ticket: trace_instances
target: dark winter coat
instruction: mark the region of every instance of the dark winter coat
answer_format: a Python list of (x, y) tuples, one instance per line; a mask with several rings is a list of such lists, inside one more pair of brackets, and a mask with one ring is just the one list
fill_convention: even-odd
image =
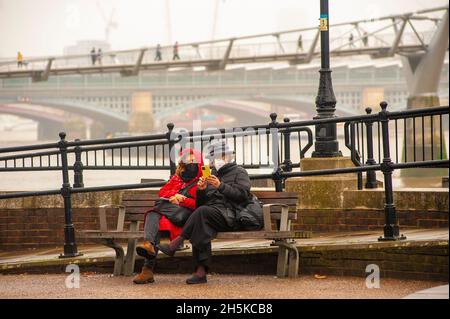
[(204, 205), (216, 208), (224, 217), (229, 227), (235, 228), (237, 226), (235, 221), (236, 211), (251, 198), (250, 187), (251, 189), (251, 183), (247, 171), (233, 162), (225, 164), (218, 172), (213, 167), (212, 174), (217, 176), (221, 183), (217, 189), (209, 185), (203, 190), (197, 189), (196, 204), (197, 207)]

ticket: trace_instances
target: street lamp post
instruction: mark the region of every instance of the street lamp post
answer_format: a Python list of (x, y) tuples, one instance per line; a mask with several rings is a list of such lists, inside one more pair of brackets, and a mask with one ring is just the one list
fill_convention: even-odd
[[(323, 119), (335, 117), (335, 112), (336, 100), (333, 89), (331, 76), (329, 46), (329, 33), (328, 0), (320, 0), (320, 22), (321, 44), (321, 60), (320, 79), (318, 93), (316, 100), (316, 104), (317, 116), (313, 119)], [(328, 124), (318, 124), (315, 128), (315, 151), (312, 153), (312, 157), (338, 157), (343, 155), (339, 150), (339, 145), (337, 139), (337, 131), (335, 122)]]

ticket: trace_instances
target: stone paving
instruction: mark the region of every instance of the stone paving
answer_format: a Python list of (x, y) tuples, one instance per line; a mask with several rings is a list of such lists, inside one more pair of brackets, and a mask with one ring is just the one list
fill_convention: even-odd
[(440, 282), (436, 282), (390, 279), (381, 279), (379, 288), (367, 288), (365, 284), (365, 278), (328, 276), (319, 280), (312, 276), (301, 276), (295, 279), (279, 279), (272, 276), (226, 275), (213, 274), (209, 276), (207, 284), (193, 286), (184, 284), (188, 274), (165, 275), (157, 274), (154, 283), (143, 285), (134, 285), (130, 277), (112, 277), (106, 274), (84, 273), (80, 276), (79, 288), (67, 288), (66, 283), (67, 274), (35, 275), (0, 275), (0, 299), (7, 298), (62, 298), (66, 299), (75, 298), (142, 298), (149, 299), (170, 298), (175, 299), (180, 298), (193, 299), (212, 298), (235, 299), (252, 298), (263, 299), (267, 298), (310, 299), (324, 298), (343, 299), (359, 299), (402, 298), (417, 291), (444, 284)]
[[(378, 247), (385, 247), (408, 246), (414, 243), (425, 245), (430, 242), (448, 242), (449, 238), (449, 229), (415, 229), (413, 230), (408, 230), (404, 232), (407, 237), (407, 241), (385, 242), (380, 242), (377, 240), (380, 235), (379, 231), (313, 234), (313, 238), (297, 240), (296, 244), (299, 249), (303, 251), (313, 251), (319, 248), (323, 250), (367, 248)], [(113, 260), (115, 255), (113, 250), (101, 245), (80, 245), (78, 250), (83, 253), (83, 256), (75, 258), (58, 258), (63, 248), (59, 247), (42, 249), (33, 249), (21, 252), (0, 252), (0, 272), (3, 270), (56, 265), (66, 265), (70, 263), (88, 264), (90, 263), (109, 262)], [(272, 242), (265, 240), (256, 240), (249, 239), (245, 240), (215, 240), (213, 243), (213, 255), (235, 255), (270, 252), (275, 252), (277, 248), (269, 245)], [(178, 252), (176, 255), (182, 257), (191, 255), (191, 249)], [(161, 254), (158, 258), (166, 258), (166, 256)]]
[(405, 297), (404, 299), (449, 299), (449, 285), (442, 285), (436, 287), (419, 291)]

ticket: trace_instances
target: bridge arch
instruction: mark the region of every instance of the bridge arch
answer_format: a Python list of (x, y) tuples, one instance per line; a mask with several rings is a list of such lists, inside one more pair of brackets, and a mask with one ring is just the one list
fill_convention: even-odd
[(120, 132), (128, 130), (128, 117), (122, 114), (116, 113), (99, 106), (86, 103), (80, 103), (65, 99), (39, 98), (34, 98), (23, 102), (13, 98), (1, 98), (0, 103), (9, 105), (12, 104), (18, 105), (19, 104), (25, 104), (42, 106), (71, 113), (90, 118), (95, 121), (102, 123), (106, 130), (113, 132)]

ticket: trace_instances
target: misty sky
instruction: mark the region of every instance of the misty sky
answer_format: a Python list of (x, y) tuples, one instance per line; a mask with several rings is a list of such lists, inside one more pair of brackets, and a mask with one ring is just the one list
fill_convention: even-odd
[[(170, 2), (171, 14), (170, 24), (173, 41), (188, 42), (212, 39), (215, 0), (0, 0), (0, 57), (14, 57), (17, 51), (21, 50), (25, 56), (58, 55), (63, 53), (63, 47), (74, 44), (78, 40), (105, 39), (105, 21), (102, 16), (99, 5), (108, 18), (113, 8), (115, 8), (115, 21), (119, 26), (111, 31), (110, 40), (113, 49), (126, 49), (154, 45), (158, 43), (167, 44), (169, 39), (167, 27), (167, 2)], [(215, 38), (221, 38), (313, 26), (317, 24), (319, 13), (319, 0), (218, 0), (219, 8)], [(330, 0), (330, 17), (331, 23), (348, 21), (447, 5), (449, 0)]]

